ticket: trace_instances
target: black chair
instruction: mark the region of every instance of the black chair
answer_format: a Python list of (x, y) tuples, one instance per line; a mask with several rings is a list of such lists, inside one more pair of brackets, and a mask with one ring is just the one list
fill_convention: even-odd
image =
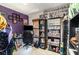
[(33, 43), (33, 34), (29, 31), (25, 31), (23, 34), (23, 43), (26, 45), (32, 45)]

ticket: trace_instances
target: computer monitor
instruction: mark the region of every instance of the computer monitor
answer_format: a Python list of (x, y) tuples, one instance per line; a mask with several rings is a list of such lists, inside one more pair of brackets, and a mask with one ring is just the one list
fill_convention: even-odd
[(24, 30), (26, 31), (27, 30), (31, 30), (32, 31), (33, 30), (33, 26), (29, 25), (29, 26), (24, 25)]

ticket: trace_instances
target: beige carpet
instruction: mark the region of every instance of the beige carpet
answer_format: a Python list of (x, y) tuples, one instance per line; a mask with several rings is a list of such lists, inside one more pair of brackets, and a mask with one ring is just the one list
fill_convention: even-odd
[(32, 55), (59, 55), (59, 54), (51, 51), (38, 48), (34, 48), (34, 46), (31, 54)]
[[(32, 47), (32, 53), (31, 51), (30, 55), (60, 55), (60, 54), (47, 50), (46, 50), (40, 48), (36, 48)], [(20, 55), (20, 54), (22, 51), (19, 53), (16, 51), (15, 52), (14, 50), (13, 55)], [(28, 54), (28, 51), (25, 52)], [(22, 53), (21, 55), (23, 55)], [(24, 53), (24, 50), (23, 51)], [(30, 51), (30, 50), (29, 49), (29, 51)]]

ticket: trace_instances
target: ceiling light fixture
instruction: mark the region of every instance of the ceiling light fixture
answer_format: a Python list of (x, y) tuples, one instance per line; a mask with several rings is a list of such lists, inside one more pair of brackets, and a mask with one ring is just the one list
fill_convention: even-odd
[(24, 3), (24, 5), (28, 5), (28, 3)]

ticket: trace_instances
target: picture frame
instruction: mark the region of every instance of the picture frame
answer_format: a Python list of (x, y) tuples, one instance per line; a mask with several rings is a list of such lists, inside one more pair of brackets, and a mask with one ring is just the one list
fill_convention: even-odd
[(12, 18), (12, 15), (8, 15), (8, 19), (11, 20), (12, 20), (13, 16)]
[(6, 15), (6, 13), (2, 12), (0, 12), (0, 16), (1, 15), (5, 17)]
[(16, 17), (19, 21), (20, 18), (20, 15), (18, 14), (17, 13)]
[(12, 23), (15, 24), (17, 23), (17, 20), (16, 19), (12, 19)]
[(29, 22), (25, 19), (23, 19), (23, 25), (27, 25), (28, 23), (26, 22)]
[(23, 18), (21, 18), (17, 20), (21, 21), (19, 22), (23, 22)]
[(17, 19), (17, 14), (16, 13), (12, 13), (12, 17)]

